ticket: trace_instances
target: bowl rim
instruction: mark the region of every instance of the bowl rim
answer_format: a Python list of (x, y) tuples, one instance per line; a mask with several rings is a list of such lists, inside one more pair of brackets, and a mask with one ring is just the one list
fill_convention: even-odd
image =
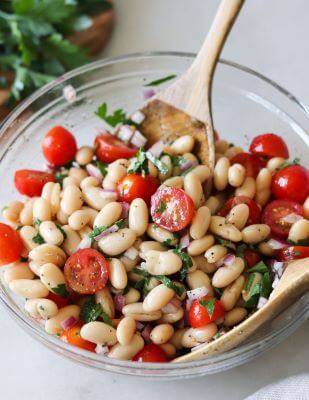
[[(293, 319), (289, 325), (274, 332), (267, 334), (262, 340), (257, 343), (250, 343), (242, 347), (233, 349), (218, 355), (198, 361), (175, 363), (151, 363), (143, 364), (130, 361), (115, 360), (74, 347), (45, 332), (35, 324), (31, 323), (32, 320), (22, 313), (16, 305), (11, 304), (1, 286), (0, 287), (0, 302), (7, 308), (9, 313), (16, 319), (18, 323), (26, 327), (30, 333), (46, 345), (59, 353), (67, 355), (72, 359), (77, 356), (79, 362), (96, 368), (109, 370), (104, 366), (109, 366), (119, 368), (115, 372), (124, 374), (128, 373), (127, 369), (143, 371), (170, 371), (214, 365), (221, 362), (227, 362), (234, 359), (233, 366), (240, 364), (239, 357), (243, 354), (248, 354), (259, 348), (263, 342), (269, 342), (275, 337), (279, 338), (297, 328), (307, 317), (308, 310), (305, 310), (299, 315), (297, 320)], [(167, 57), (188, 58), (193, 59), (197, 54), (190, 52), (160, 51), (153, 52), (137, 52), (98, 60), (70, 71), (39, 89), (20, 103), (0, 124), (0, 141), (5, 131), (18, 117), (24, 110), (40, 97), (59, 85), (83, 73), (113, 64), (119, 62), (145, 58), (156, 58)], [(270, 85), (290, 100), (309, 118), (309, 108), (295, 96), (276, 82), (260, 73), (250, 68), (232, 61), (220, 58), (219, 63), (246, 73), (259, 79)], [(176, 378), (170, 374), (169, 378)], [(93, 366), (88, 362), (93, 362)]]

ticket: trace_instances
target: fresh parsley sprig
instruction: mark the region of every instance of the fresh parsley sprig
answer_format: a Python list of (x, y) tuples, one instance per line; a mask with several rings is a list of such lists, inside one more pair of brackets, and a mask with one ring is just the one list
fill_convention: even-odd
[(81, 312), (81, 318), (84, 323), (88, 323), (94, 321), (95, 321), (100, 318), (107, 324), (111, 326), (112, 326), (112, 320), (103, 308), (101, 304), (99, 303), (95, 303), (94, 299), (91, 295), (85, 302), (82, 307)]
[(148, 160), (152, 162), (156, 167), (159, 171), (160, 173), (165, 174), (168, 172), (168, 168), (165, 163), (162, 162), (159, 158), (154, 156), (153, 154), (148, 151), (145, 151), (144, 148), (140, 148), (136, 155), (136, 159), (134, 163), (128, 168), (128, 173), (141, 173), (143, 177), (149, 174), (148, 161)]
[(108, 114), (108, 107), (106, 102), (105, 102), (100, 105), (95, 113), (96, 115), (102, 119), (109, 125), (112, 127), (116, 127), (119, 124), (123, 124), (127, 121), (127, 116), (123, 109), (119, 109), (115, 110), (112, 114)]

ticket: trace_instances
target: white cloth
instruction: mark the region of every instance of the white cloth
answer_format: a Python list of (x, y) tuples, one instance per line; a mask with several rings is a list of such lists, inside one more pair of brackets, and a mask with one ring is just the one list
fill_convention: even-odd
[(278, 381), (263, 388), (259, 390), (245, 399), (246, 400), (309, 400), (309, 373), (294, 376)]

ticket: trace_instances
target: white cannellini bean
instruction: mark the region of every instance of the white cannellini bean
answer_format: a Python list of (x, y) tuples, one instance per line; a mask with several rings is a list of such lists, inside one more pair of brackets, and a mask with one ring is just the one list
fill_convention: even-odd
[(216, 264), (212, 264), (208, 262), (204, 255), (199, 255), (201, 256), (197, 256), (193, 257), (193, 259), (197, 267), (197, 269), (209, 274), (213, 273), (217, 268)]
[(225, 256), (226, 255), (228, 251), (227, 248), (219, 244), (217, 244), (212, 246), (205, 252), (205, 256), (208, 262), (211, 263), (215, 263)]
[(94, 226), (94, 222), (98, 214), (98, 211), (90, 207), (84, 206), (83, 206), (81, 210), (84, 211), (86, 211), (90, 217), (90, 219), (88, 223), (89, 226), (92, 227)]
[(251, 177), (246, 177), (242, 185), (238, 187), (235, 191), (235, 196), (246, 196), (252, 199), (254, 198), (256, 192), (256, 188), (255, 179)]
[(169, 359), (173, 359), (175, 357), (176, 353), (176, 348), (170, 343), (164, 343), (160, 345), (159, 345), (166, 354), (168, 358)]
[(34, 262), (35, 261), (30, 261), (29, 263), (29, 267), (32, 272), (37, 276), (39, 277), (39, 273), (41, 266), (41, 265)]
[(38, 299), (36, 306), (39, 315), (43, 320), (47, 320), (51, 318), (56, 316), (58, 312), (58, 308), (57, 304), (53, 301), (48, 299)]
[(140, 292), (136, 289), (134, 288), (130, 288), (127, 293), (123, 295), (125, 299), (125, 304), (137, 303), (139, 300), (141, 296)]
[(54, 222), (50, 221), (43, 221), (39, 226), (39, 232), (42, 237), (46, 243), (53, 245), (59, 246), (63, 243), (64, 237), (64, 236), (60, 229), (58, 229), (58, 228)]
[(220, 301), (223, 306), (225, 310), (229, 311), (233, 309), (240, 297), (245, 284), (245, 277), (241, 274), (237, 279), (224, 289), (224, 290), (221, 296)]
[(47, 182), (44, 186), (43, 188), (41, 197), (48, 201), (50, 205), (51, 209), (51, 212), (52, 216), (55, 216), (59, 210), (60, 206), (60, 199), (61, 187), (59, 183), (49, 182)]
[(117, 258), (113, 258), (109, 260), (109, 279), (113, 287), (117, 289), (124, 289), (127, 285), (128, 280), (127, 275), (127, 273), (125, 267), (122, 262), (118, 259)]
[(80, 333), (81, 337), (84, 339), (96, 344), (106, 345), (111, 346), (117, 343), (116, 330), (109, 325), (103, 322), (96, 321), (92, 321), (82, 326)]
[(152, 312), (161, 310), (161, 309), (167, 305), (174, 296), (175, 294), (174, 290), (173, 290), (169, 288), (163, 284), (160, 284), (150, 291), (145, 298), (143, 302), (143, 307), (146, 312)]
[(41, 282), (45, 285), (48, 290), (56, 294), (57, 294), (57, 289), (58, 291), (60, 285), (65, 285), (65, 280), (63, 272), (61, 271), (59, 267), (54, 264), (50, 263), (49, 263), (42, 265), (40, 268), (40, 276)]
[(48, 244), (43, 244), (41, 245), (40, 245), (34, 249), (29, 253), (29, 258), (39, 265), (48, 264), (46, 263), (51, 263), (55, 264), (60, 267), (64, 265), (66, 260), (66, 256), (63, 250), (56, 246)]
[(174, 329), (172, 325), (170, 324), (159, 324), (153, 328), (150, 334), (150, 338), (152, 342), (158, 345), (160, 345), (168, 342), (171, 337), (172, 337), (174, 333)]
[(176, 154), (183, 154), (191, 152), (194, 146), (194, 139), (192, 136), (188, 135), (183, 135), (185, 136), (182, 136), (177, 139), (172, 143), (171, 148)]
[(160, 227), (154, 223), (150, 223), (148, 226), (147, 231), (147, 235), (151, 238), (155, 240), (160, 243), (169, 242), (170, 246), (175, 246), (178, 242), (178, 238), (171, 232), (165, 229)]
[(101, 250), (106, 254), (110, 256), (115, 256), (120, 254), (124, 252), (130, 248), (134, 243), (136, 239), (136, 234), (133, 230), (126, 228), (118, 230), (120, 231), (111, 234), (99, 240), (98, 245)]
[(229, 147), (224, 154), (224, 156), (228, 158), (230, 160), (235, 156), (238, 154), (243, 152), (244, 151), (243, 148), (242, 148), (238, 146), (231, 146), (233, 147)]
[(202, 238), (191, 241), (187, 249), (189, 255), (193, 256), (197, 256), (202, 254), (203, 253), (214, 244), (215, 240), (213, 235), (207, 235), (203, 237)]
[(173, 313), (163, 313), (161, 317), (156, 321), (161, 324), (166, 324), (164, 323), (172, 324), (176, 322), (181, 320), (184, 316), (184, 309), (180, 307), (177, 312)]
[(78, 210), (72, 213), (69, 218), (68, 221), (68, 222), (70, 226), (73, 230), (78, 231), (84, 228), (90, 221), (92, 217), (90, 213), (86, 210), (85, 209), (83, 210)]
[(245, 179), (246, 170), (245, 169), (241, 164), (236, 163), (231, 166), (230, 167), (228, 171), (228, 182), (231, 186), (236, 187), (238, 187), (242, 185)]
[(83, 203), (83, 198), (82, 193), (78, 187), (74, 185), (69, 185), (64, 189), (63, 194), (62, 200), (60, 205), (63, 212), (69, 215), (70, 215), (75, 211), (79, 210), (81, 207)]
[(184, 178), (179, 176), (175, 176), (165, 180), (163, 183), (164, 186), (175, 187), (182, 189), (183, 189), (184, 183)]
[(208, 166), (204, 165), (197, 165), (191, 172), (198, 176), (200, 180), (201, 183), (205, 182), (209, 177), (210, 175), (210, 170)]
[(212, 216), (211, 218), (210, 227), (210, 231), (215, 234), (223, 238), (224, 239), (229, 240), (234, 242), (238, 242), (242, 240), (242, 235), (240, 231), (233, 225), (227, 223), (225, 218), (224, 217), (216, 216)]
[(257, 192), (265, 189), (269, 189), (271, 185), (272, 177), (272, 175), (268, 168), (262, 168), (259, 172), (256, 179), (256, 188)]
[(128, 161), (129, 160), (123, 159), (118, 159), (110, 164), (108, 167), (108, 172), (107, 177), (111, 182), (118, 183), (121, 179), (125, 177), (127, 173)]
[(147, 252), (151, 250), (163, 251), (167, 251), (167, 248), (160, 243), (155, 241), (145, 241), (141, 243), (139, 250), (140, 250), (139, 254), (141, 258), (145, 259)]
[(68, 256), (69, 256), (76, 252), (77, 249), (81, 241), (81, 239), (78, 233), (73, 230), (69, 225), (63, 225), (62, 228), (66, 235), (66, 239), (65, 237), (63, 244), (62, 242), (62, 248)]
[(60, 309), (56, 315), (45, 322), (45, 331), (50, 334), (57, 335), (55, 334), (60, 334), (63, 330), (62, 326), (61, 328), (61, 323), (67, 319), (71, 317), (78, 319), (80, 312), (80, 307), (77, 305), (69, 305)]
[(5, 283), (8, 285), (11, 281), (21, 279), (28, 279), (30, 280), (34, 278), (34, 274), (31, 270), (28, 265), (28, 263), (22, 262), (14, 262), (16, 263), (10, 265), (8, 269), (5, 271), (3, 276), (4, 278)]
[(178, 350), (182, 349), (182, 340), (185, 333), (188, 329), (189, 328), (182, 328), (180, 329), (175, 331), (175, 332), (169, 342), (174, 346), (176, 350)]
[(30, 299), (33, 298), (42, 298), (47, 296), (49, 291), (48, 290), (42, 283), (40, 280), (20, 279), (16, 280), (12, 280), (9, 284), (9, 288), (16, 294), (22, 297)]
[[(116, 190), (116, 182), (115, 182), (110, 179), (109, 178), (108, 174), (104, 179), (102, 185), (104, 189), (109, 190)], [(101, 199), (97, 200), (100, 201), (100, 200)], [(114, 198), (113, 199), (114, 201)]]
[(146, 259), (145, 263), (145, 267), (148, 272), (153, 275), (170, 275), (176, 273), (181, 269), (182, 265), (182, 261), (180, 257), (176, 254), (172, 252), (168, 251), (162, 252), (163, 251), (150, 250), (145, 255)]
[(290, 229), (288, 239), (292, 241), (292, 242), (296, 242), (301, 240), (305, 240), (309, 238), (309, 220), (305, 219), (301, 219), (293, 224)]
[(33, 222), (33, 205), (37, 198), (35, 197), (33, 198), (32, 198), (25, 203), (24, 207), (21, 211), (19, 217), (21, 224), (25, 226), (26, 225), (31, 225)]
[(65, 189), (69, 186), (78, 186), (78, 184), (75, 178), (67, 176), (63, 179), (62, 184), (62, 188)]
[(114, 318), (115, 314), (115, 309), (114, 302), (112, 296), (108, 287), (106, 287), (95, 293), (95, 300), (97, 304), (101, 304), (101, 305), (104, 310), (109, 316), (110, 318)]
[(233, 225), (238, 229), (240, 230), (244, 228), (246, 224), (249, 217), (249, 208), (247, 204), (242, 203), (235, 206), (231, 209), (229, 213), (226, 217), (226, 222)]
[(211, 215), (209, 208), (205, 206), (201, 206), (197, 211), (191, 223), (190, 230), (190, 236), (194, 239), (201, 239), (206, 233), (209, 227)]
[(39, 246), (39, 244), (34, 242), (33, 239), (38, 233), (38, 230), (35, 228), (31, 226), (24, 226), (20, 229), (19, 233), (25, 248), (29, 251)]
[(17, 201), (13, 201), (9, 203), (8, 203), (6, 207), (3, 209), (2, 214), (5, 219), (10, 222), (18, 222), (19, 220), (19, 216), (24, 207), (24, 204), (21, 202)]
[(49, 201), (43, 198), (40, 198), (36, 199), (33, 205), (33, 219), (36, 220), (47, 221), (51, 220), (51, 207)]
[(256, 244), (265, 240), (270, 234), (270, 228), (268, 225), (264, 224), (253, 224), (249, 226), (248, 226), (242, 230), (242, 240), (246, 243), (252, 244)]
[(82, 146), (84, 147), (79, 148), (75, 156), (75, 159), (78, 164), (82, 166), (85, 166), (91, 162), (93, 158), (94, 154), (94, 150), (92, 147), (86, 146)]
[(35, 299), (30, 299), (26, 300), (25, 305), (25, 311), (33, 318), (38, 319), (41, 317), (38, 311), (37, 306), (39, 299), (33, 298)]
[(80, 189), (81, 187), (82, 191), (88, 186), (92, 187), (96, 187), (100, 186), (100, 181), (94, 177), (88, 176), (88, 177), (83, 179), (80, 184)]
[(148, 225), (148, 208), (146, 203), (143, 199), (139, 198), (135, 198), (132, 202), (130, 206), (129, 213), (129, 228), (133, 230), (136, 234), (137, 236), (141, 236), (146, 232)]
[(207, 294), (209, 295), (213, 295), (214, 293), (213, 289), (211, 285), (211, 281), (208, 275), (204, 272), (200, 270), (195, 271), (187, 274), (186, 277), (186, 281), (191, 291), (192, 290), (202, 287), (205, 287), (207, 290)]
[(135, 321), (132, 317), (128, 316), (120, 320), (120, 321), (117, 327), (116, 334), (118, 341), (121, 345), (128, 345), (131, 341), (135, 333), (136, 329), (136, 323)]
[(73, 178), (76, 182), (78, 186), (80, 185), (81, 181), (87, 177), (88, 177), (88, 174), (86, 170), (81, 168), (73, 167), (69, 169), (69, 177)]
[(122, 208), (120, 203), (116, 202), (111, 202), (107, 204), (106, 204), (98, 214), (94, 221), (94, 226), (108, 226), (114, 224), (118, 219), (119, 221), (122, 212)]
[(211, 323), (201, 328), (190, 328), (185, 331), (181, 342), (182, 346), (186, 348), (191, 348), (196, 346), (200, 344), (200, 343), (204, 343), (208, 341), (213, 338), (213, 337), (217, 332), (218, 331), (217, 327), (215, 323)]
[(239, 257), (236, 257), (234, 262), (230, 265), (225, 265), (219, 268), (214, 274), (212, 278), (212, 284), (214, 287), (223, 288), (229, 285), (239, 277), (243, 271), (245, 266), (244, 263), (243, 259)]
[(158, 320), (162, 315), (162, 312), (160, 311), (147, 312), (144, 308), (143, 303), (139, 302), (141, 303), (132, 303), (128, 304), (123, 307), (122, 312), (124, 316), (131, 316), (134, 320), (143, 322), (150, 321)]
[(245, 319), (248, 313), (248, 312), (245, 308), (241, 307), (237, 307), (228, 312), (224, 315), (224, 320), (223, 322), (224, 326), (229, 327), (233, 326), (239, 323)]
[(144, 341), (140, 335), (139, 334), (135, 334), (129, 344), (125, 345), (122, 345), (119, 343), (112, 347), (112, 348), (108, 354), (108, 357), (111, 358), (121, 360), (131, 360), (144, 346)]
[(214, 184), (215, 188), (219, 191), (223, 191), (226, 187), (228, 184), (228, 173), (230, 166), (230, 162), (228, 158), (224, 157), (221, 157), (217, 162), (214, 169)]
[(60, 224), (64, 225), (68, 224), (69, 215), (65, 213), (61, 210), (61, 207), (56, 214), (57, 220)]
[(189, 172), (189, 173), (185, 175), (184, 182), (184, 189), (186, 193), (190, 196), (193, 201), (195, 208), (198, 208), (201, 203), (203, 199), (203, 190), (200, 179), (199, 178), (194, 172)]
[(281, 157), (272, 157), (267, 163), (267, 170), (268, 168), (271, 173), (275, 172), (277, 168), (281, 166), (281, 165), (287, 160)]
[(223, 194), (219, 194), (215, 196), (210, 196), (205, 203), (205, 207), (206, 206), (210, 209), (211, 215), (212, 215), (216, 214), (219, 209), (224, 205), (225, 200), (225, 196)]
[(162, 182), (163, 181), (171, 177), (173, 172), (173, 166), (171, 158), (167, 155), (163, 155), (160, 159), (160, 160), (167, 168), (167, 172), (164, 173), (160, 172), (159, 173), (159, 178)]

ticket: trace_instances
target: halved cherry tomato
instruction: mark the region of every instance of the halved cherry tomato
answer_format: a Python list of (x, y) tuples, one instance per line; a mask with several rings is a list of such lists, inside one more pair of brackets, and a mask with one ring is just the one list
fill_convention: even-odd
[(44, 156), (48, 162), (52, 165), (57, 166), (61, 166), (66, 164), (74, 159), (77, 151), (77, 146), (76, 141), (73, 135), (68, 130), (61, 126), (55, 126), (47, 133), (43, 141), (42, 146), (42, 151)]
[(231, 164), (235, 164), (236, 163), (240, 164), (244, 166), (246, 170), (246, 176), (256, 178), (260, 170), (266, 166), (266, 161), (256, 155), (243, 152), (236, 155), (230, 160)]
[(273, 235), (278, 236), (281, 238), (286, 238), (288, 235), (292, 224), (283, 220), (284, 217), (290, 214), (296, 214), (304, 217), (304, 211), (302, 205), (290, 200), (275, 200), (268, 204), (267, 204), (263, 212), (262, 218), (262, 222), (270, 226)]
[(62, 297), (57, 295), (52, 292), (49, 292), (47, 299), (54, 301), (57, 305), (59, 309), (64, 307), (68, 305), (69, 301), (68, 302), (68, 298)]
[(133, 361), (144, 362), (166, 362), (168, 361), (166, 353), (157, 345), (150, 343), (145, 345), (143, 349), (141, 350), (134, 356)]
[(47, 182), (53, 182), (56, 180), (52, 174), (41, 171), (23, 169), (25, 170), (16, 170), (14, 180), (15, 186), (19, 193), (30, 197), (39, 196), (41, 195), (42, 190), (44, 186)]
[(101, 134), (96, 137), (95, 141), (96, 151), (96, 155), (99, 160), (105, 163), (110, 163), (118, 159), (123, 158), (127, 159), (135, 156), (139, 148), (134, 147), (130, 147), (120, 140), (119, 140), (114, 136), (106, 132)]
[(261, 259), (261, 255), (256, 251), (248, 249), (244, 250), (243, 254), (246, 264), (249, 267), (247, 268), (251, 268), (257, 264)]
[(93, 352), (95, 352), (96, 344), (95, 344), (84, 339), (80, 336), (80, 332), (82, 324), (81, 323), (77, 323), (77, 324), (70, 328), (64, 331), (61, 335), (61, 339), (66, 342), (74, 346)]
[(281, 137), (273, 133), (266, 133), (257, 136), (253, 139), (250, 145), (249, 151), (253, 154), (269, 157), (269, 158), (274, 157), (281, 157), (287, 159), (289, 158), (289, 153), (287, 145)]
[(156, 191), (161, 183), (157, 179), (150, 176), (143, 176), (139, 174), (129, 174), (122, 179), (119, 183), (117, 188), (119, 195), (119, 200), (130, 203), (137, 198), (141, 198), (150, 206), (151, 197)]
[(279, 250), (277, 257), (278, 260), (283, 262), (287, 261), (291, 261), (296, 259), (300, 259), (304, 258), (309, 257), (309, 246), (292, 246)]
[(64, 271), (65, 278), (68, 286), (74, 291), (81, 294), (93, 294), (104, 288), (107, 282), (109, 274), (109, 264), (103, 255), (96, 250), (88, 248), (86, 249), (80, 249), (68, 258), (65, 264)]
[(6, 265), (16, 261), (20, 259), (23, 249), (23, 244), (21, 239), (17, 231), (8, 225), (0, 223), (0, 266)]
[(174, 187), (165, 187), (159, 190), (151, 197), (151, 215), (154, 222), (161, 227), (173, 232), (179, 231), (183, 229), (192, 221), (194, 214), (194, 204), (190, 196), (189, 196), (181, 189)]
[(247, 204), (249, 208), (249, 215), (246, 226), (247, 225), (256, 224), (260, 223), (261, 217), (261, 212), (260, 208), (255, 201), (246, 196), (238, 196), (230, 198), (225, 204), (224, 207), (220, 210), (218, 214), (221, 216), (225, 217), (230, 211), (233, 207), (239, 204)]
[[(219, 300), (218, 300), (206, 295), (200, 298), (193, 301), (190, 308), (189, 313), (189, 319), (190, 325), (194, 328), (205, 326), (221, 317), (225, 315), (225, 311)], [(214, 299), (214, 307), (213, 311), (211, 315), (209, 314), (207, 309), (202, 305), (200, 303), (201, 300), (211, 300)]]
[(302, 166), (298, 165), (292, 165), (281, 169), (282, 170), (277, 171), (273, 177), (271, 189), (274, 196), (279, 199), (286, 199), (295, 201), (299, 203), (303, 203), (309, 194), (309, 171)]

